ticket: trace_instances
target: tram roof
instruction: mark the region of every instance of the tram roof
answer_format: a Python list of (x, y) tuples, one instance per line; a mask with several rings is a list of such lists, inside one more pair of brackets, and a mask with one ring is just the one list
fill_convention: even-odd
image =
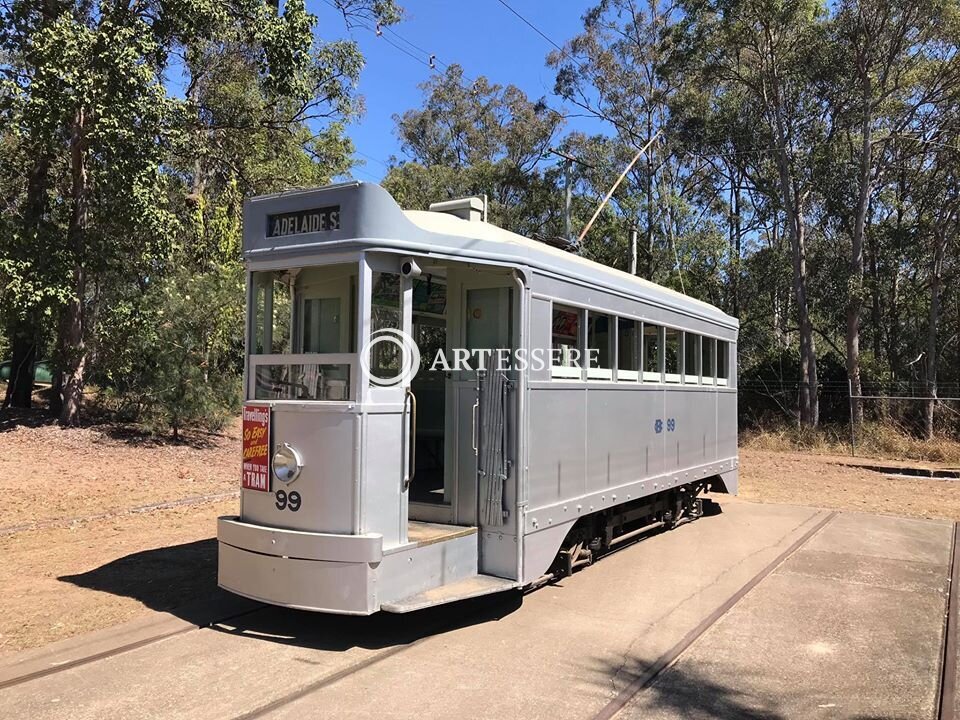
[[(390, 194), (377, 184), (351, 182), (310, 190), (300, 190), (252, 198), (245, 205), (244, 253), (247, 260), (275, 259), (279, 255), (308, 254), (356, 244), (399, 251), (434, 253), (482, 260), (501, 264), (526, 266), (577, 282), (585, 282), (643, 299), (656, 301), (730, 327), (738, 327), (738, 321), (712, 305), (652, 282), (485, 222), (465, 220), (445, 212), (402, 210)], [(336, 230), (268, 236), (269, 223), (278, 217), (293, 216), (321, 207), (325, 210), (336, 208), (339, 214)]]

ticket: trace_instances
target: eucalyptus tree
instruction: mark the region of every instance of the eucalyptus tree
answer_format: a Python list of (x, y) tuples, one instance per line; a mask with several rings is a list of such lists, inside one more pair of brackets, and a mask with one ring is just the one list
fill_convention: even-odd
[[(638, 3), (631, 0), (608, 0), (585, 12), (582, 32), (566, 43), (563, 50), (551, 52), (546, 62), (556, 70), (555, 92), (571, 105), (605, 122), (611, 143), (603, 140), (603, 136), (574, 136), (568, 143), (573, 151), (591, 156), (596, 170), (584, 174), (584, 192), (602, 198), (618, 175), (642, 147), (666, 128), (670, 119), (669, 103), (678, 90), (672, 77), (662, 71), (671, 51), (668, 30), (677, 19), (676, 5), (660, 0)], [(678, 179), (684, 172), (668, 138), (656, 139), (629, 174), (613, 199), (610, 212), (621, 215), (623, 230), (633, 225), (641, 229), (644, 253), (643, 274), (651, 278), (661, 275), (660, 262), (674, 268), (677, 252), (671, 230), (676, 226), (676, 211), (683, 202), (674, 196)], [(659, 251), (663, 237), (671, 238), (665, 252)]]
[(430, 203), (463, 195), (489, 195), (491, 220), (514, 231), (527, 234), (556, 234), (561, 216), (554, 177), (545, 166), (549, 149), (564, 121), (562, 116), (541, 100), (532, 100), (516, 86), (492, 83), (484, 76), (468, 81), (460, 66), (453, 64), (421, 85), (424, 96), (424, 106), (393, 116), (405, 160), (393, 164), (383, 183), (405, 207), (426, 209)]
[[(908, 141), (947, 105), (954, 101), (960, 78), (960, 61), (957, 57), (959, 3), (954, 0), (922, 0), (906, 3), (889, 0), (842, 0), (832, 20), (830, 109), (840, 150), (835, 167), (847, 180), (849, 192), (841, 195), (845, 201), (832, 204), (835, 216), (850, 240), (849, 276), (846, 311), (846, 366), (853, 396), (861, 396), (860, 329), (866, 290), (864, 286), (865, 246), (870, 208), (877, 189), (899, 156), (891, 144)], [(854, 420), (862, 422), (863, 408), (860, 400), (853, 400)]]
[[(161, 277), (191, 215), (179, 200), (181, 183), (188, 182), (195, 208), (205, 182), (217, 176), (228, 190), (237, 181), (242, 194), (263, 187), (275, 189), (290, 179), (287, 163), (293, 146), (303, 150), (298, 169), (329, 163), (327, 170), (342, 170), (349, 147), (337, 122), (355, 111), (353, 91), (362, 61), (353, 43), (320, 43), (315, 36), (317, 18), (306, 11), (303, 0), (288, 0), (280, 13), (276, 4), (260, 0), (138, 1), (49, 0), (39, 3), (15, 0), (3, 6), (3, 49), (7, 57), (5, 90), (9, 122), (18, 141), (51, 168), (33, 190), (28, 187), (9, 216), (28, 252), (31, 237), (39, 237), (23, 209), (36, 206), (48, 227), (50, 241), (26, 261), (4, 246), (3, 269), (17, 273), (15, 287), (40, 286), (57, 299), (49, 306), (58, 317), (57, 340), (61, 423), (72, 424), (78, 420), (97, 316), (114, 288)], [(387, 25), (400, 19), (398, 8), (389, 0), (351, 0), (338, 5), (346, 17), (362, 15)], [(190, 86), (184, 99), (168, 91), (167, 75), (180, 67), (188, 68)], [(231, 77), (236, 82), (217, 88), (210, 79)], [(263, 164), (282, 170), (267, 182)], [(31, 301), (24, 293), (11, 293), (13, 304)], [(185, 171), (183, 159), (192, 155), (197, 162)], [(48, 271), (39, 278), (40, 257)]]
[(799, 323), (800, 359), (800, 420), (803, 425), (816, 426), (819, 421), (819, 396), (816, 342), (811, 314), (808, 269), (808, 214), (815, 189), (814, 168), (819, 146), (828, 140), (831, 129), (825, 118), (822, 81), (827, 45), (823, 5), (816, 0), (687, 0), (681, 3), (685, 15), (674, 29), (678, 50), (689, 67), (698, 68), (701, 81), (722, 93), (728, 90), (737, 94), (739, 112), (753, 132), (739, 139), (770, 163), (774, 183), (760, 185), (783, 213), (792, 256), (794, 301)]

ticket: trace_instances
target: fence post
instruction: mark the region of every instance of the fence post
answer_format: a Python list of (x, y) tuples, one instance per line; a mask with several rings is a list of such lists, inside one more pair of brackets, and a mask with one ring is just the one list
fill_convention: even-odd
[(851, 452), (852, 456), (856, 456), (856, 445), (855, 424), (854, 401), (852, 390), (852, 380), (848, 377), (848, 389), (850, 418), (850, 432)]

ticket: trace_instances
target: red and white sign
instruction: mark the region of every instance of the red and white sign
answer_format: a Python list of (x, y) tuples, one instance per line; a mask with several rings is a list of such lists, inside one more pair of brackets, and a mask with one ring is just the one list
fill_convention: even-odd
[(242, 489), (270, 492), (270, 485), (269, 451), (270, 445), (270, 406), (248, 405), (243, 408), (242, 420), (243, 442)]

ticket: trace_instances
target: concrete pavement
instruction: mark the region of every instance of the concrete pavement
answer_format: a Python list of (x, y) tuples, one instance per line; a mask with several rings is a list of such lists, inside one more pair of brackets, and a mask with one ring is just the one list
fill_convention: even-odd
[[(40, 718), (402, 718), (421, 717), (586, 719), (596, 715), (640, 674), (826, 516), (813, 508), (753, 504), (723, 497), (723, 512), (629, 546), (568, 579), (525, 596), (495, 597), (403, 616), (381, 615), (368, 618), (325, 616), (269, 608), (240, 616), (229, 625), (177, 634), (150, 645), (0, 690), (0, 716)], [(861, 717), (932, 718), (936, 701), (952, 524), (844, 514), (836, 517), (742, 599), (648, 687), (630, 699), (618, 717)]]

